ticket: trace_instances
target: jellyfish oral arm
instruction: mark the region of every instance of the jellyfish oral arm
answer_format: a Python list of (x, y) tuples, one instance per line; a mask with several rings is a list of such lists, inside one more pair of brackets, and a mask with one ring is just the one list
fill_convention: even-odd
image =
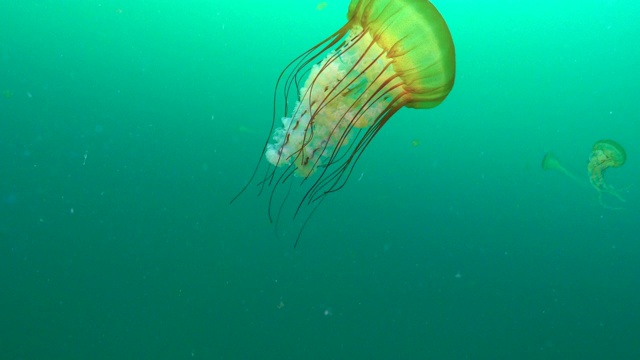
[(386, 57), (384, 52), (362, 28), (356, 27), (350, 30), (345, 40), (337, 50), (328, 53), (322, 61), (312, 67), (306, 80), (299, 92), (299, 99), (290, 116), (281, 118), (281, 126), (275, 129), (272, 140), (265, 153), (267, 159), (273, 166), (295, 166), (295, 175), (307, 178), (320, 167), (331, 165), (331, 159), (337, 159), (341, 148), (353, 143), (362, 129), (368, 129), (390, 106), (391, 102), (401, 99), (402, 90), (399, 85), (400, 81), (394, 73), (390, 60)]

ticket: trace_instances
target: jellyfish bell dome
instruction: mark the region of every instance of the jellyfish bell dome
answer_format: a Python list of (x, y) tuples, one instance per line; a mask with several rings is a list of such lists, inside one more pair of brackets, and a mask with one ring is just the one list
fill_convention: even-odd
[(385, 49), (387, 57), (391, 60), (394, 70), (403, 82), (403, 88), (406, 92), (407, 100), (405, 106), (415, 108), (432, 108), (441, 103), (452, 89), (455, 77), (455, 49), (448, 26), (439, 12), (429, 1), (419, 0), (355, 0), (350, 3), (348, 14), (349, 22), (366, 30), (376, 44)]
[(600, 140), (595, 143), (593, 147), (593, 156), (597, 157), (601, 162), (605, 162), (608, 167), (620, 167), (625, 163), (626, 159), (626, 152), (624, 148), (618, 143), (612, 140), (607, 139), (603, 140)]

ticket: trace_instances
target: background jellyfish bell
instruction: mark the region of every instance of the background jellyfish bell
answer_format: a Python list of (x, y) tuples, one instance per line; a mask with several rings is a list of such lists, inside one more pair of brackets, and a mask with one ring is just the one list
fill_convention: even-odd
[(594, 146), (589, 158), (589, 162), (587, 168), (591, 185), (599, 192), (599, 199), (602, 204), (602, 195), (605, 193), (612, 195), (624, 203), (625, 201), (615, 188), (607, 183), (604, 178), (604, 171), (609, 168), (616, 168), (622, 166), (626, 160), (626, 152), (622, 146), (613, 140), (606, 139), (597, 141)]
[(609, 167), (621, 167), (626, 161), (626, 152), (620, 144), (612, 140), (606, 139), (597, 141), (593, 146), (593, 150), (590, 156), (589, 168), (593, 170), (597, 168), (603, 170)]
[[(455, 76), (455, 52), (452, 39), (444, 19), (430, 2), (423, 0), (353, 0), (349, 6), (346, 24), (333, 34), (292, 61), (279, 76), (275, 89), (273, 122), (269, 138), (262, 149), (268, 165), (259, 182), (261, 192), (270, 187), (269, 219), (278, 218), (286, 201), (296, 198), (293, 218), (306, 205), (313, 205), (313, 210), (328, 194), (343, 188), (364, 150), (392, 115), (404, 106), (418, 109), (435, 107), (443, 101), (452, 89)], [(259, 164), (252, 178), (257, 176)]]

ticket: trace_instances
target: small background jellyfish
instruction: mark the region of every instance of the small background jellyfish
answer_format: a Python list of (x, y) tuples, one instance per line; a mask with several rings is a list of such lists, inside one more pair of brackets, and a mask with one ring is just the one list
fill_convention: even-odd
[[(364, 150), (389, 119), (402, 107), (422, 109), (435, 107), (443, 101), (452, 89), (455, 76), (455, 56), (454, 45), (446, 23), (435, 7), (427, 0), (353, 0), (349, 6), (346, 24), (329, 37), (294, 59), (281, 73), (276, 85), (272, 128), (262, 153), (270, 164), (259, 182), (261, 192), (270, 187), (269, 219), (279, 218), (286, 201), (297, 198), (294, 219), (304, 205), (314, 205), (313, 209), (324, 200), (325, 196), (343, 187)], [(249, 183), (242, 189), (241, 194), (257, 175), (260, 167), (260, 161)], [(284, 191), (277, 191), (286, 184)]]
[(622, 166), (626, 160), (626, 153), (623, 147), (613, 140), (600, 140), (595, 143), (589, 159), (588, 167), (589, 179), (593, 187), (599, 192), (599, 196), (602, 203), (602, 193), (608, 193), (623, 202), (625, 201), (619, 194), (614, 187), (605, 182), (604, 175), (604, 171), (608, 168), (612, 167), (614, 168)]
[[(601, 205), (607, 208), (618, 209), (606, 205), (603, 201), (603, 194), (608, 194), (623, 202), (625, 201), (619, 194), (614, 187), (604, 181), (604, 171), (608, 168), (622, 166), (626, 160), (626, 153), (620, 144), (612, 140), (601, 140), (596, 142), (590, 155), (587, 168), (590, 183), (598, 192), (598, 197)], [(545, 154), (542, 163), (543, 170), (555, 170), (564, 174), (579, 184), (583, 184), (576, 175), (565, 167), (551, 151)]]
[(550, 152), (547, 152), (544, 157), (542, 163), (542, 168), (545, 170), (554, 170), (558, 171), (562, 173), (576, 182), (581, 183), (579, 179), (570, 171), (563, 165), (561, 163), (554, 153)]

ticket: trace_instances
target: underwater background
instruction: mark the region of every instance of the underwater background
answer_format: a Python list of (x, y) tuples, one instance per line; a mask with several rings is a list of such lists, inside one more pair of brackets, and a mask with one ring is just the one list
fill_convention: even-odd
[[(277, 227), (267, 217), (268, 197), (253, 184), (231, 205), (230, 201), (248, 181), (268, 136), (272, 118), (273, 90), (278, 74), (291, 60), (344, 25), (349, 1), (93, 1), (3, 1), (0, 10), (0, 359), (639, 359), (640, 355), (640, 112), (637, 101), (640, 59), (638, 1), (433, 1), (450, 27), (457, 53), (457, 78), (452, 93), (439, 107), (429, 110), (402, 109), (381, 130), (360, 159), (346, 187), (326, 199), (308, 222), (297, 248), (293, 247), (300, 219), (281, 218)], [(606, 195), (602, 200), (622, 209), (603, 208), (588, 181), (587, 163), (594, 142), (612, 138), (627, 150), (625, 166), (605, 171), (607, 182), (618, 189), (625, 202)], [(557, 171), (543, 171), (540, 161), (550, 150), (585, 183), (577, 183)]]

